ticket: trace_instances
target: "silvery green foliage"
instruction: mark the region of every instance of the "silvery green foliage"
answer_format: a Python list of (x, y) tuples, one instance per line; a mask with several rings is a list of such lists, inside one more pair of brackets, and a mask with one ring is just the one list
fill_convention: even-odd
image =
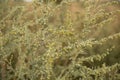
[[(114, 1), (112, 2), (101, 3), (103, 2), (98, 0), (94, 1), (88, 0), (81, 0), (77, 2), (81, 4), (84, 10), (84, 15), (79, 13), (75, 15), (80, 17), (75, 20), (72, 12), (69, 8), (75, 1), (70, 0), (66, 0), (57, 5), (56, 5), (54, 1), (46, 4), (38, 1), (33, 2), (30, 8), (25, 6), (15, 6), (7, 12), (5, 16), (0, 19), (0, 75), (0, 79), (5, 80), (111, 80), (115, 80), (120, 79), (120, 64), (116, 62), (111, 65), (107, 64), (106, 60), (109, 55), (113, 54), (112, 51), (116, 47), (112, 45), (106, 47), (105, 45), (110, 41), (115, 40), (120, 38), (120, 32), (116, 33), (103, 38), (103, 37), (99, 38), (91, 36), (90, 34), (98, 30), (102, 29), (108, 24), (112, 23), (112, 22), (116, 16), (115, 14), (119, 12), (119, 10), (107, 12), (105, 9), (107, 6), (118, 3)], [(81, 26), (76, 26), (81, 28), (81, 30), (76, 31), (75, 27), (77, 23), (81, 23)], [(94, 50), (97, 46), (101, 51)]]

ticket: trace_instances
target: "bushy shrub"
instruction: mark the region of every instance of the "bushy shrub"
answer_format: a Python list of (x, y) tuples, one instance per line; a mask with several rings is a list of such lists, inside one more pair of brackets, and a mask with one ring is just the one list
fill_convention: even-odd
[[(116, 4), (114, 5), (120, 4), (116, 1), (110, 1), (112, 2), (106, 1), (106, 2), (98, 0), (94, 1), (95, 0), (83, 0), (77, 1), (68, 0), (64, 0), (57, 6), (54, 1), (52, 1), (46, 4), (46, 3), (35, 1), (27, 6), (16, 6), (10, 7), (12, 8), (7, 7), (8, 10), (4, 12), (3, 7), (1, 11), (0, 26), (0, 80), (120, 80), (120, 66), (119, 59), (113, 63), (109, 64), (108, 58), (111, 56), (118, 55), (119, 57), (119, 53), (114, 53), (113, 50), (117, 48), (114, 46), (116, 41), (120, 40), (120, 33), (115, 33), (108, 36), (100, 36), (101, 34), (96, 36), (92, 34), (98, 34), (98, 31), (104, 30), (107, 25), (111, 24), (115, 20), (116, 16), (120, 13), (119, 10), (107, 11), (107, 7)], [(76, 1), (82, 9), (81, 13), (79, 9), (79, 11), (73, 14), (71, 7)], [(101, 31), (104, 32), (106, 31)]]

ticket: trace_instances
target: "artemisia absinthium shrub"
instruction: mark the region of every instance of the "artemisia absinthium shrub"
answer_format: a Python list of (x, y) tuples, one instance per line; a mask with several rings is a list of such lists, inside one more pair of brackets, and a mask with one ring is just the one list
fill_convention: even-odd
[[(120, 80), (120, 65), (119, 61), (112, 65), (108, 65), (106, 61), (110, 54), (115, 54), (111, 52), (115, 49), (114, 43), (102, 49), (108, 43), (115, 40), (119, 40), (120, 36), (119, 32), (103, 38), (99, 38), (91, 36), (92, 32), (97, 33), (96, 31), (104, 29), (105, 26), (113, 22), (116, 17), (116, 13), (120, 14), (119, 10), (110, 11), (106, 11), (106, 8), (114, 4), (116, 5), (120, 4), (116, 1), (110, 1), (103, 2), (102, 0), (76, 0), (78, 1), (72, 0), (63, 0), (60, 4), (56, 5), (54, 1), (50, 1), (46, 3), (37, 1), (32, 2), (29, 6), (14, 6), (10, 8), (5, 9), (1, 8), (0, 13), (0, 70), (0, 80)], [(78, 18), (74, 18), (73, 14), (70, 7), (75, 2), (82, 4), (84, 14), (81, 14), (81, 11), (74, 14)], [(78, 22), (82, 24), (76, 27), (80, 27), (80, 30), (77, 31), (75, 27)], [(97, 49), (98, 48), (101, 50), (96, 51), (93, 49)]]

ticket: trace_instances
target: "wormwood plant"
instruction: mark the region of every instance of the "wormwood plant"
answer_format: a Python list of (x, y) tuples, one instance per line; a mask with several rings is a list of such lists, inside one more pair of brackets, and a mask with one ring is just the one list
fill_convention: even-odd
[[(105, 37), (99, 38), (91, 36), (92, 32), (96, 33), (95, 31), (104, 29), (107, 25), (113, 22), (116, 17), (116, 13), (119, 13), (119, 10), (111, 11), (106, 11), (107, 7), (113, 4), (119, 4), (115, 1), (105, 2), (98, 0), (81, 0), (77, 3), (81, 3), (84, 10), (84, 16), (78, 13), (79, 17), (75, 20), (73, 17), (71, 9), (69, 8), (75, 1), (67, 0), (63, 0), (59, 5), (55, 5), (54, 0), (46, 4), (42, 2), (36, 1), (32, 3), (30, 9), (25, 6), (14, 6), (10, 9), (4, 14), (1, 9), (1, 15), (5, 15), (0, 17), (0, 72), (0, 80), (120, 80), (120, 65), (119, 61), (111, 65), (107, 64), (106, 59), (111, 54), (115, 54), (111, 52), (115, 49), (114, 43), (106, 48), (99, 51), (94, 51), (97, 47), (101, 48), (111, 41), (118, 40), (120, 37), (120, 32)], [(76, 26), (81, 28), (77, 31), (75, 28), (77, 23), (81, 23), (81, 26)]]

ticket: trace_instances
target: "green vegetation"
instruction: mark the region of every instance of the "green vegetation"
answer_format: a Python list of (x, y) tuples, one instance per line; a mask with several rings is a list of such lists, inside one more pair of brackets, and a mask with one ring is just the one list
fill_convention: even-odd
[(92, 0), (64, 0), (61, 2), (59, 4), (52, 0), (47, 2), (43, 2), (35, 1), (31, 3), (16, 2), (12, 3), (6, 0), (6, 2), (0, 2), (0, 80), (120, 80), (120, 52), (119, 48), (120, 48), (119, 42), (120, 38), (120, 25), (118, 21), (120, 12), (119, 8), (120, 3), (116, 1)]

